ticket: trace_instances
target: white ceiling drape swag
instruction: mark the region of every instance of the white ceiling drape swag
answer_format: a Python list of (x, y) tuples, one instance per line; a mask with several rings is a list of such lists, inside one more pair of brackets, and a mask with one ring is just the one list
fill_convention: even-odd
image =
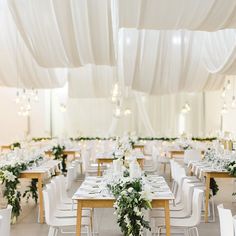
[(109, 0), (102, 0), (98, 1), (90, 0), (74, 0), (70, 1), (64, 0), (60, 1), (56, 0), (38, 0), (34, 1), (28, 0), (9, 0), (8, 3), (16, 24), (25, 42), (38, 64), (45, 67), (78, 67), (86, 64), (111, 65), (115, 64), (113, 41), (113, 31), (111, 17), (111, 8)]
[(192, 0), (179, 0), (175, 1), (171, 0), (118, 0), (120, 1), (113, 0), (118, 9), (119, 27), (122, 28), (155, 29), (155, 30), (168, 29), (183, 29), (205, 31), (215, 31), (226, 28), (236, 28), (236, 1), (234, 0), (221, 1), (215, 0), (200, 1)]
[[(16, 74), (15, 53), (16, 47), (20, 54), (22, 86), (47, 88), (64, 86), (66, 80), (69, 80), (70, 96), (75, 97), (103, 97), (110, 96), (109, 89), (115, 76), (123, 80), (123, 84), (131, 89), (155, 95), (182, 92), (197, 92), (205, 90), (216, 90), (222, 87), (225, 75), (236, 73), (236, 46), (235, 29), (225, 29), (236, 27), (236, 0), (221, 1), (213, 0), (206, 1), (182, 0), (175, 1), (169, 0), (116, 0), (60, 0), (0, 0), (1, 6), (1, 43), (0, 48), (4, 59), (0, 66), (0, 84), (8, 86), (16, 86)], [(18, 29), (20, 48), (16, 42), (16, 33)], [(117, 67), (117, 76), (110, 72)]]
[(68, 73), (68, 86), (69, 97), (74, 98), (103, 98), (110, 97), (111, 95), (112, 84), (115, 79), (115, 67), (105, 66), (100, 66), (88, 65), (83, 67), (75, 69), (70, 69)]
[[(163, 31), (123, 29), (120, 33), (121, 46), (119, 47), (121, 59), (118, 61), (121, 63), (120, 68), (126, 85), (136, 90), (151, 94), (157, 94), (174, 93), (182, 91), (194, 92), (195, 91), (201, 91), (206, 88), (214, 90), (215, 89), (220, 89), (224, 80), (223, 76), (213, 76), (208, 72), (207, 67), (204, 63), (205, 53), (205, 32), (175, 31)], [(213, 77), (215, 77), (215, 83), (213, 83)], [(213, 54), (209, 56), (213, 58)]]
[(67, 73), (67, 69), (48, 69), (40, 67), (36, 62), (25, 45), (17, 30), (10, 13), (8, 9), (5, 1), (0, 1), (0, 32), (1, 30), (0, 39), (0, 61), (1, 59), (0, 68), (0, 85), (8, 86), (13, 87), (36, 88), (56, 88), (64, 86), (66, 81)]

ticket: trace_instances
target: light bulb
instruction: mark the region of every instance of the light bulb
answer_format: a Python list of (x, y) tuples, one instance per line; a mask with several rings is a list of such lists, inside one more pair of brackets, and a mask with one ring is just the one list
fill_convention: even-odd
[(66, 106), (63, 104), (61, 104), (60, 107), (61, 112), (66, 112)]
[(230, 90), (231, 86), (230, 80), (227, 81), (226, 89), (229, 90)]
[(121, 115), (121, 110), (118, 106), (115, 111), (115, 114), (113, 114), (117, 117), (120, 117)]
[(126, 40), (126, 44), (129, 45), (130, 45), (131, 39), (130, 41), (130, 37), (127, 37)]
[(131, 110), (128, 108), (126, 108), (124, 112), (124, 116), (125, 114), (126, 116), (131, 114)]
[(234, 109), (235, 107), (236, 109), (236, 103), (235, 96), (233, 96), (232, 99), (231, 107)]
[(189, 112), (191, 109), (189, 104), (187, 103), (186, 102), (185, 107), (187, 112)]
[(223, 99), (226, 95), (225, 87), (224, 87), (221, 95)]
[(222, 109), (221, 108), (221, 113), (224, 114), (228, 112), (228, 110), (226, 104), (227, 103), (224, 103)]

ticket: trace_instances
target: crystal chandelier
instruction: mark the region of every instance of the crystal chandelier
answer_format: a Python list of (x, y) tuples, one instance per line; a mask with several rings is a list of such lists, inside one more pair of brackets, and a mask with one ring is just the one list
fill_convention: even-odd
[(38, 102), (39, 101), (38, 92), (37, 90), (31, 89), (23, 89), (20, 91), (21, 90), (17, 90), (16, 98), (15, 101), (18, 106), (18, 115), (23, 116), (29, 116), (32, 107), (32, 103), (34, 102)]

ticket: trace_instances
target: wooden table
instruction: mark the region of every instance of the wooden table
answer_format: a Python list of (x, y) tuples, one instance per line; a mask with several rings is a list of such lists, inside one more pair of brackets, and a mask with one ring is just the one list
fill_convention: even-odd
[[(202, 176), (206, 177), (205, 178), (205, 189), (206, 187), (205, 194), (205, 214), (204, 219), (205, 217), (205, 222), (208, 223), (208, 208), (210, 193), (210, 179), (212, 178), (216, 179), (217, 178), (235, 178), (235, 176), (230, 175), (229, 172), (215, 171), (206, 171), (202, 170)], [(195, 167), (191, 165), (190, 166), (190, 171), (191, 175), (193, 175), (195, 171), (194, 172)]]
[[(174, 158), (175, 156), (179, 156), (184, 157), (185, 150), (171, 150), (170, 152), (169, 150), (170, 156), (170, 158)], [(205, 151), (201, 151), (201, 154), (204, 155)]]
[(143, 144), (134, 144), (133, 147), (133, 149), (140, 149), (143, 153), (144, 151), (144, 149), (145, 145)]
[[(79, 199), (74, 198), (73, 199), (77, 201), (77, 216), (76, 231), (76, 235), (79, 236), (81, 235), (81, 227), (82, 209), (85, 208), (113, 208), (113, 207), (115, 200), (116, 199), (95, 199), (77, 198)], [(169, 204), (169, 200), (171, 200), (174, 198), (169, 198), (167, 199), (153, 199), (151, 203), (152, 204), (152, 208), (164, 208), (165, 212), (165, 219), (166, 235), (169, 236), (171, 235), (170, 228), (170, 217)]]
[[(63, 153), (65, 155), (74, 157), (72, 158), (75, 159), (77, 153), (80, 153), (80, 150), (64, 150)], [(53, 155), (52, 151), (50, 150), (48, 151), (46, 151), (45, 154), (49, 156), (49, 157)]]
[(0, 150), (3, 151), (5, 150), (10, 151), (11, 149), (11, 145), (4, 145), (0, 147)]
[(170, 156), (171, 159), (175, 157), (176, 156), (184, 156), (184, 150), (171, 150), (170, 152), (169, 150)]
[(39, 180), (38, 181), (37, 185), (39, 204), (39, 221), (42, 225), (44, 223), (44, 219), (43, 206), (43, 180), (45, 173), (45, 172), (38, 173), (34, 172), (24, 172), (20, 174), (20, 178), (35, 179)]
[(210, 192), (210, 179), (213, 178), (235, 178), (235, 176), (229, 175), (229, 172), (219, 172), (215, 171), (217, 172), (203, 172), (203, 176), (205, 176), (206, 180), (205, 185), (206, 189), (205, 198), (205, 221), (207, 224), (208, 220), (208, 208)]
[[(101, 165), (105, 163), (112, 163), (114, 159), (113, 157), (97, 157), (97, 175), (100, 176), (101, 176)], [(144, 157), (139, 157), (141, 158), (137, 158), (137, 162), (138, 162), (141, 168), (142, 169), (143, 169), (144, 163)]]
[[(39, 203), (39, 221), (42, 225), (44, 222), (44, 217), (43, 200), (43, 181), (45, 174), (46, 176), (48, 172), (46, 170), (44, 171), (31, 170), (27, 170), (20, 173), (20, 178), (35, 179), (37, 179), (38, 180), (37, 187)], [(57, 161), (57, 164), (55, 161), (55, 169), (60, 163), (60, 161)]]

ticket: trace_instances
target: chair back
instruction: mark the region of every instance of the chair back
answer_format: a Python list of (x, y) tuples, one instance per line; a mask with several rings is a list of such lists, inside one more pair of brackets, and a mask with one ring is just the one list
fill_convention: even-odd
[(90, 156), (91, 150), (87, 148), (87, 149), (83, 151), (81, 155), (82, 155), (82, 160), (85, 173), (86, 171), (89, 167), (90, 163)]
[(53, 201), (51, 199), (49, 191), (50, 191), (50, 188), (46, 188), (48, 189), (43, 190), (43, 196), (44, 208), (45, 216), (45, 220), (48, 225), (51, 225), (52, 219), (53, 219), (54, 207)]
[(200, 161), (201, 159), (201, 151), (199, 150), (193, 149), (189, 149), (191, 150), (185, 150), (184, 155), (184, 163), (187, 164), (191, 161)]
[(75, 167), (71, 166), (73, 167), (69, 167), (67, 170), (66, 183), (66, 189), (67, 191), (70, 190), (71, 187), (74, 180), (74, 175), (75, 177), (74, 171), (75, 173)]
[(201, 218), (202, 202), (203, 198), (203, 194), (204, 194), (203, 190), (200, 189), (196, 187), (194, 189), (192, 201), (192, 214), (190, 218), (191, 224), (189, 227), (192, 227), (197, 225), (200, 224)]
[(220, 224), (220, 228), (221, 236), (234, 236), (234, 223), (232, 214), (230, 209), (225, 209), (223, 205), (224, 204), (221, 204), (217, 206), (219, 215)]
[(183, 181), (182, 190), (183, 198), (182, 196), (183, 200), (183, 206), (184, 206), (183, 210), (185, 211), (186, 215), (190, 216), (192, 212), (192, 202), (194, 189), (194, 185), (189, 183), (187, 179), (184, 179)]
[(62, 175), (58, 175), (60, 176), (56, 176), (55, 180), (57, 183), (59, 187), (60, 195), (61, 200), (67, 198), (66, 187), (66, 178)]
[(159, 151), (154, 145), (152, 148), (152, 155), (153, 165), (153, 169), (157, 170), (158, 166), (158, 161)]
[(0, 212), (0, 235), (3, 236), (10, 236), (10, 230), (11, 218), (12, 206), (10, 205), (8, 205), (6, 209), (1, 209)]

